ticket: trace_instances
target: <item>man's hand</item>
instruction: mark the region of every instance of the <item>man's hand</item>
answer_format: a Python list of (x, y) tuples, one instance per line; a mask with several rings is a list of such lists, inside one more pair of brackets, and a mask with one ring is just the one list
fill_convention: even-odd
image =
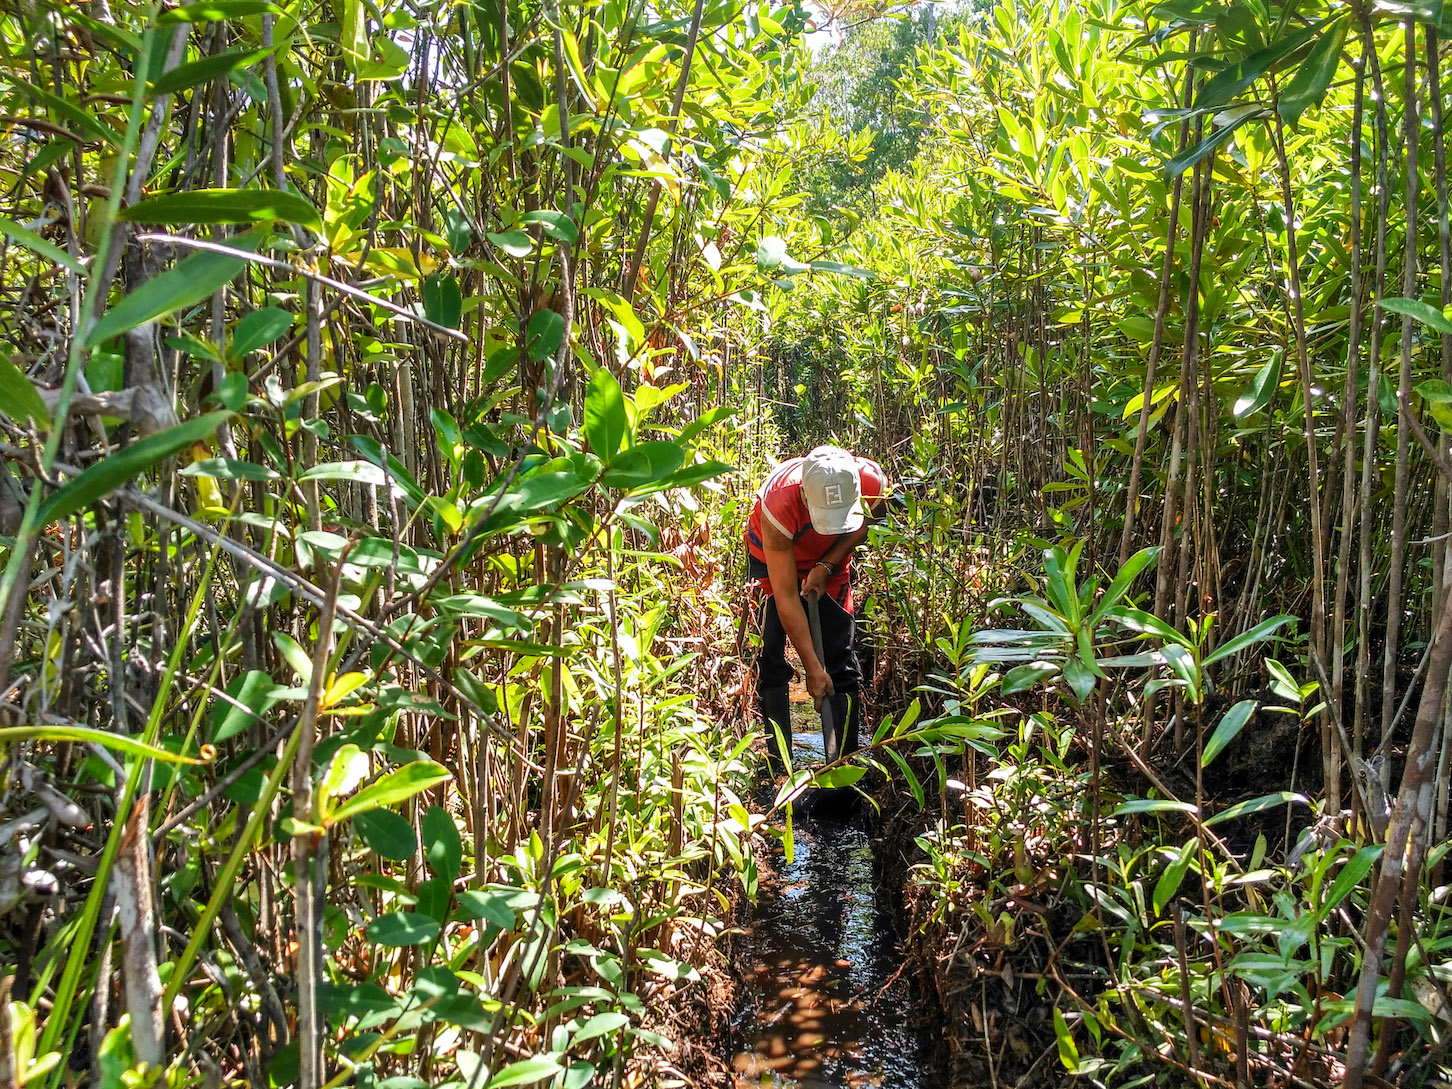
[(819, 594), (824, 593), (829, 576), (827, 569), (819, 565), (814, 565), (803, 582), (801, 588), (802, 597), (810, 597), (814, 592)]
[(811, 664), (806, 666), (806, 687), (814, 705), (820, 705), (823, 698), (834, 694), (834, 688), (830, 676), (820, 664)]
[[(763, 521), (763, 547), (778, 615), (784, 631), (796, 650), (804, 666), (808, 691), (814, 702), (819, 704), (822, 697), (833, 692), (832, 683), (822, 663), (818, 660), (812, 643), (808, 621), (801, 596), (810, 582), (799, 587), (792, 540), (779, 532), (768, 521)], [(825, 577), (825, 568), (814, 568), (818, 571)]]

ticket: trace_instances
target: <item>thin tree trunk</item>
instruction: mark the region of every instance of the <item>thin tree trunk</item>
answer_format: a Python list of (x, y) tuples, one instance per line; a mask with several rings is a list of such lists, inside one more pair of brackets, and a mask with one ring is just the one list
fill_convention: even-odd
[[(1311, 613), (1311, 652), (1319, 663), (1325, 663), (1325, 581), (1326, 543), (1322, 517), (1322, 501), (1314, 403), (1314, 379), (1308, 352), (1300, 273), (1294, 202), (1286, 153), (1284, 127), (1277, 111), (1275, 123), (1275, 146), (1279, 171), (1287, 244), (1287, 289), (1290, 296), (1303, 404), (1312, 542)], [(1329, 716), (1323, 712), (1322, 732), (1325, 793), (1329, 806), (1339, 812), (1340, 786), (1340, 753)]]
[(1340, 540), (1338, 544), (1337, 576), (1331, 632), (1331, 691), (1327, 695), (1334, 705), (1333, 715), (1342, 719), (1346, 631), (1346, 611), (1349, 587), (1351, 547), (1357, 512), (1355, 489), (1356, 415), (1362, 332), (1362, 140), (1366, 59), (1364, 54), (1355, 62), (1356, 70), (1353, 109), (1350, 174), (1350, 231), (1351, 235), (1350, 302), (1347, 359), (1343, 390), (1341, 430), (1343, 463)]
[(1364, 953), (1346, 1051), (1346, 1071), (1342, 1089), (1363, 1089), (1370, 1041), (1373, 1002), (1379, 985), (1390, 922), (1403, 890), (1403, 882), (1418, 883), (1423, 858), (1421, 817), (1424, 790), (1431, 786), (1431, 774), (1436, 764), (1433, 742), (1441, 716), (1452, 659), (1452, 602), (1444, 595), (1432, 644), (1428, 672), (1407, 752), (1406, 763), (1369, 909), (1364, 936)]
[[(1396, 700), (1399, 635), (1404, 606), (1402, 598), (1407, 540), (1407, 496), (1409, 484), (1409, 431), (1400, 411), (1397, 417), (1397, 439), (1385, 643), (1382, 678), (1381, 739), (1384, 744), (1392, 729)], [(1418, 158), (1420, 131), (1416, 76), (1416, 21), (1408, 19), (1405, 24), (1404, 51), (1404, 123), (1406, 187), (1405, 194), (1406, 233), (1402, 295), (1409, 298), (1416, 296), (1418, 236), (1417, 211), (1419, 193)], [(1404, 314), (1401, 322), (1398, 400), (1405, 406), (1411, 393), (1411, 349), (1414, 319)]]
[(1354, 757), (1360, 759), (1364, 751), (1371, 664), (1370, 633), (1371, 624), (1374, 528), (1371, 509), (1380, 418), (1379, 384), (1382, 323), (1379, 305), (1385, 291), (1387, 226), (1390, 205), (1388, 129), (1385, 93), (1381, 78), (1380, 65), (1369, 18), (1363, 16), (1364, 55), (1371, 69), (1376, 110), (1378, 204), (1374, 248), (1375, 275), (1370, 306), (1371, 330), (1368, 367), (1366, 415), (1362, 439), (1362, 473), (1360, 485), (1358, 575), (1356, 606), (1357, 628), (1357, 650), (1352, 738)]
[[(680, 75), (675, 91), (671, 112), (665, 123), (666, 133), (673, 140), (682, 107), (701, 26), (704, 4), (704, 0), (696, 0), (687, 36)], [(653, 225), (654, 218), (662, 187), (657, 178), (652, 184), (640, 232), (624, 280), (622, 295), (628, 303), (633, 301), (640, 269), (642, 265)], [(669, 157), (671, 149), (668, 144), (664, 156)]]
[[(1151, 347), (1146, 367), (1143, 400), (1140, 410), (1126, 501), (1126, 510), (1119, 548), (1119, 562), (1122, 567), (1128, 560), (1138, 517), (1142, 469), (1158, 365), (1162, 351), (1174, 261), (1174, 248), (1177, 237), (1183, 185), (1183, 171), (1173, 181), (1164, 255), (1161, 266), (1159, 288)], [(1183, 98), (1186, 109), (1190, 105), (1193, 86), (1193, 71), (1187, 65)], [(1189, 144), (1190, 123), (1187, 117), (1181, 124), (1179, 146), (1182, 153)]]
[[(1439, 246), (1440, 302), (1444, 310), (1452, 300), (1452, 231), (1449, 227), (1449, 209), (1443, 122), (1443, 105), (1440, 84), (1440, 42), (1437, 30), (1429, 25), (1426, 29), (1429, 100), (1431, 112)], [(1449, 529), (1448, 482), (1443, 474), (1437, 473), (1434, 497), (1433, 538), (1433, 602), (1441, 600), (1445, 584), (1449, 554), (1447, 538)], [(1452, 718), (1444, 718), (1439, 768), (1436, 813), (1431, 830), (1432, 839), (1436, 843), (1447, 838), (1450, 795), (1446, 766), (1452, 751)], [(1452, 336), (1445, 333), (1440, 338), (1442, 380), (1452, 384)], [(1444, 462), (1452, 451), (1447, 433), (1439, 429), (1438, 446)], [(1438, 862), (1434, 883), (1440, 883), (1442, 865)]]

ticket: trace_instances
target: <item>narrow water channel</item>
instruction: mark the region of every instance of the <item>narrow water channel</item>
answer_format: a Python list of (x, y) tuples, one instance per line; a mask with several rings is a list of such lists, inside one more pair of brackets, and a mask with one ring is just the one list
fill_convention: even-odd
[[(795, 824), (795, 853), (789, 865), (778, 846), (776, 878), (763, 886), (745, 944), (744, 999), (735, 1024), (737, 1049), (732, 1059), (738, 1089), (757, 1087), (800, 1087), (804, 1089), (922, 1089), (939, 1084), (928, 1028), (915, 1016), (906, 972), (901, 973), (898, 934), (892, 913), (879, 898), (873, 844), (860, 816), (855, 819), (802, 818)], [(794, 737), (793, 756), (797, 766), (822, 760), (822, 734), (798, 733)]]

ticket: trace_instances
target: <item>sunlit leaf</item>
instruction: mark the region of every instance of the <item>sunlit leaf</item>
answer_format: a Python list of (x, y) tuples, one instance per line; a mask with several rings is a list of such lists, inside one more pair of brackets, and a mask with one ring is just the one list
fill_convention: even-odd
[(1206, 766), (1236, 737), (1255, 711), (1258, 705), (1255, 700), (1242, 700), (1233, 706), (1221, 719), (1214, 732), (1206, 743), (1202, 754), (1201, 765)]
[[(322, 227), (321, 215), (305, 197), (286, 190), (253, 188), (249, 189), (206, 189), (186, 190), (145, 199), (124, 209), (120, 218), (135, 222), (169, 224), (237, 224), (274, 221), (292, 222), (320, 231)], [(188, 260), (195, 261), (201, 257), (226, 257), (203, 252)]]
[(168, 458), (212, 436), (218, 427), (229, 419), (230, 413), (214, 412), (184, 422), (139, 440), (115, 453), (109, 454), (60, 486), (39, 508), (36, 524), (45, 525), (66, 518), (93, 504)]

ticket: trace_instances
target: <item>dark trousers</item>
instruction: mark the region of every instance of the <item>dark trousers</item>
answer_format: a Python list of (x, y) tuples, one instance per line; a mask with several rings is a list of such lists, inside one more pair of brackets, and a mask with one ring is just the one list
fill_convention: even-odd
[[(823, 666), (831, 678), (835, 694), (830, 698), (834, 736), (824, 736), (828, 754), (850, 752), (858, 747), (861, 675), (857, 652), (854, 615), (833, 599), (824, 596), (819, 599)], [(775, 734), (778, 729), (789, 753), (792, 737), (788, 687), (795, 673), (786, 660), (787, 636), (780, 619), (774, 596), (764, 596), (758, 615), (763, 644), (758, 660), (757, 690), (759, 711), (768, 740), (768, 750), (773, 771), (779, 773), (784, 767), (783, 752), (778, 747)], [(803, 599), (803, 610), (809, 608)]]

